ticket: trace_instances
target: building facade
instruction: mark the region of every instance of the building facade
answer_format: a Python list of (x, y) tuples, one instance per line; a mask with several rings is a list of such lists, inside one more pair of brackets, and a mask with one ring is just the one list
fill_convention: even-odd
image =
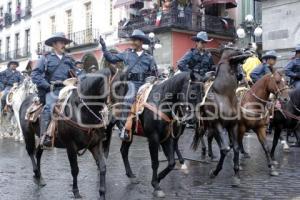
[(281, 67), (285, 66), (287, 63), (294, 55), (292, 51), (296, 44), (300, 44), (300, 17), (299, 13), (300, 7), (300, 0), (264, 0), (262, 2), (263, 30), (264, 28), (263, 37), (263, 50), (276, 50), (281, 56), (278, 60), (277, 65)]
[(35, 46), (36, 51), (34, 59), (35, 60), (41, 55), (50, 50), (49, 47), (44, 45), (44, 41), (54, 33), (57, 32), (64, 32), (69, 39), (74, 40), (67, 48), (70, 55), (74, 57), (74, 59), (83, 61), (86, 69), (93, 65), (99, 67), (99, 61), (101, 57), (101, 54), (98, 43), (99, 36), (101, 35), (107, 39), (109, 44), (118, 38), (116, 34), (117, 26), (117, 19), (115, 19), (113, 12), (113, 0), (61, 0), (57, 1), (49, 0), (33, 0), (32, 13), (32, 34), (34, 35), (32, 42)]
[(153, 0), (116, 0), (114, 6), (117, 15), (123, 20), (119, 22), (118, 34), (119, 38), (125, 38), (129, 36), (134, 29), (140, 29), (147, 33), (154, 32), (161, 45), (161, 48), (155, 50), (154, 55), (159, 67), (170, 67), (177, 68), (177, 61), (191, 48), (195, 47), (195, 43), (191, 39), (191, 37), (200, 31), (204, 31), (208, 32), (209, 36), (215, 40), (207, 45), (207, 48), (219, 48), (220, 45), (229, 41), (233, 42), (236, 38), (235, 23), (235, 8), (238, 3), (234, 0), (226, 0), (222, 1), (212, 0), (175, 0), (171, 1)]
[(7, 63), (11, 60), (16, 60), (20, 62), (20, 70), (24, 70), (27, 66), (29, 61), (31, 60), (32, 50), (32, 32), (31, 28), (32, 12), (32, 4), (31, 0), (1, 0), (0, 3), (0, 71), (6, 69)]

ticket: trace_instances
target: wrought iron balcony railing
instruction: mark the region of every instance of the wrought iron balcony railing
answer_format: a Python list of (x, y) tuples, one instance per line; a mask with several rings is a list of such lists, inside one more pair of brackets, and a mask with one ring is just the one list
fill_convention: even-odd
[(236, 35), (235, 31), (234, 20), (229, 18), (224, 18), (216, 16), (202, 15), (199, 13), (192, 12), (190, 13), (185, 12), (184, 14), (177, 11), (170, 11), (170, 12), (162, 14), (160, 20), (156, 13), (151, 13), (145, 14), (140, 17), (124, 22), (120, 22), (118, 28), (119, 32), (119, 37), (127, 37), (131, 34), (134, 29), (140, 29), (146, 32), (151, 32), (157, 30), (162, 30), (168, 28), (175, 28), (188, 31), (194, 31), (196, 32), (201, 31), (205, 31), (209, 33), (213, 33), (219, 35), (231, 37), (235, 37)]
[(31, 56), (31, 53), (29, 47), (23, 47), (25, 48), (21, 48), (6, 52), (4, 54), (0, 54), (0, 62), (4, 62), (9, 61), (14, 59), (19, 60), (17, 59), (27, 58)]
[[(76, 48), (80, 48), (82, 47), (98, 45), (97, 39), (98, 39), (100, 35), (99, 30), (95, 29), (88, 29), (81, 31), (72, 33), (67, 35), (67, 38), (71, 39), (73, 42), (68, 45), (67, 45), (66, 49), (69, 50)], [(39, 42), (37, 45), (37, 54), (40, 55), (44, 54), (47, 52), (51, 51), (51, 47), (46, 46), (44, 43), (45, 42)]]

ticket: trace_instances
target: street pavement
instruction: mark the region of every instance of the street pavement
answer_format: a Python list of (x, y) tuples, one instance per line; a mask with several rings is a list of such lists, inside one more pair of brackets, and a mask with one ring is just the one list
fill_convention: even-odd
[[(230, 184), (233, 173), (232, 152), (228, 154), (223, 168), (218, 177), (212, 180), (208, 175), (210, 170), (215, 167), (216, 163), (200, 162), (201, 158), (201, 147), (197, 152), (190, 151), (190, 145), (193, 134), (190, 128), (180, 140), (180, 147), (184, 156), (190, 160), (187, 161), (188, 171), (176, 170), (172, 171), (161, 183), (162, 188), (166, 194), (166, 198), (171, 200), (198, 199), (251, 199), (255, 200), (284, 199), (300, 199), (300, 148), (294, 148), (288, 153), (283, 152), (280, 144), (276, 154), (279, 162), (278, 169), (280, 175), (276, 177), (269, 177), (265, 157), (261, 147), (257, 140), (256, 136), (252, 134), (245, 138), (244, 142), (246, 150), (250, 153), (252, 159), (242, 160), (241, 183), (241, 188), (232, 188)], [(55, 149), (44, 153), (42, 161), (42, 170), (43, 176), (47, 184), (44, 188), (39, 188), (33, 183), (32, 174), (33, 176), (31, 163), (23, 144), (8, 139), (4, 139), (0, 141), (0, 200), (60, 200), (73, 199), (73, 195), (71, 189), (72, 178), (66, 153), (64, 149)], [(145, 138), (135, 137), (134, 142), (130, 151), (130, 159), (133, 170), (140, 180), (140, 184), (131, 184), (126, 176), (119, 151), (120, 145), (120, 141), (115, 134), (112, 141), (110, 154), (107, 163), (107, 199), (116, 200), (139, 200), (155, 199), (152, 194), (153, 189), (150, 183), (152, 174), (151, 165), (147, 142)], [(84, 199), (93, 200), (98, 198), (98, 190), (99, 186), (98, 175), (98, 171), (94, 161), (90, 153), (86, 153), (85, 155), (79, 158), (79, 164), (80, 172), (78, 178), (80, 192)], [(160, 151), (160, 169), (166, 166), (165, 158)], [(214, 153), (219, 156), (218, 149), (214, 142)]]

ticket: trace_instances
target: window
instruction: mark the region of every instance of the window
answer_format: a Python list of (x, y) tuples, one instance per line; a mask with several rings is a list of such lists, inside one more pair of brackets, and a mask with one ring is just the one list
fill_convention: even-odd
[(110, 26), (114, 25), (113, 24), (113, 0), (110, 0)]
[(31, 41), (30, 34), (30, 29), (26, 29), (28, 30), (25, 30), (25, 44), (26, 54), (28, 55), (30, 52), (30, 39)]
[(12, 10), (11, 6), (12, 8), (12, 2), (9, 2), (7, 8), (8, 13), (11, 14)]
[(8, 37), (10, 36), (6, 37), (6, 59), (9, 59), (10, 57), (10, 37)]
[(0, 60), (2, 57), (2, 40), (0, 40)]
[(20, 49), (19, 45), (20, 41), (19, 33), (16, 33), (15, 36), (15, 54), (16, 56), (20, 55), (20, 50), (19, 47)]
[(0, 17), (3, 17), (3, 7), (0, 7)]
[(86, 26), (85, 39), (85, 43), (89, 43), (92, 42), (93, 38), (92, 37), (92, 11), (91, 4), (90, 2), (86, 4), (85, 3), (86, 9)]
[(70, 38), (70, 35), (73, 31), (73, 25), (72, 14), (72, 10), (68, 10), (67, 12), (66, 10), (67, 20), (67, 33)]
[(55, 16), (51, 16), (53, 17), (50, 17), (51, 25), (51, 32), (53, 35), (56, 31), (55, 18)]

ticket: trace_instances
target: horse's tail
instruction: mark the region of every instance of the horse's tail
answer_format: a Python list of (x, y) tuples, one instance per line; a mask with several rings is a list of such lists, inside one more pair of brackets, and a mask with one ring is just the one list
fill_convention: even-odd
[(197, 150), (200, 142), (202, 140), (206, 130), (205, 127), (201, 127), (199, 123), (196, 123), (195, 133), (193, 139), (191, 146), (191, 149), (195, 151)]

